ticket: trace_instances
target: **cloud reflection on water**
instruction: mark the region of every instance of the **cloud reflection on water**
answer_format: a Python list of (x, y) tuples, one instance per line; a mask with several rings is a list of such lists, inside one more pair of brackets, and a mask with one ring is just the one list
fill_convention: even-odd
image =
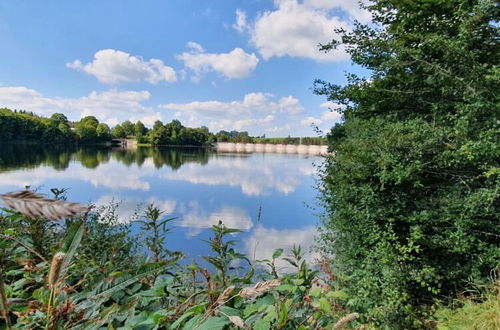
[(219, 156), (210, 158), (209, 162), (204, 166), (200, 166), (196, 164), (187, 164), (175, 172), (165, 173), (160, 176), (165, 179), (185, 181), (194, 184), (217, 185), (224, 185), (234, 187), (239, 187), (244, 194), (250, 196), (259, 196), (271, 193), (276, 193), (287, 195), (295, 191), (305, 177), (315, 174), (314, 168), (311, 166), (312, 160), (309, 162), (298, 162), (294, 161), (296, 156), (281, 156), (275, 157), (266, 154), (265, 161), (260, 154), (250, 156), (242, 157), (235, 157)]
[[(251, 232), (249, 236), (243, 239), (245, 251), (250, 258), (254, 260), (271, 259), (275, 250), (281, 248), (285, 250), (282, 257), (289, 254), (294, 245), (301, 246), (305, 259), (311, 263), (319, 258), (319, 254), (311, 250), (317, 231), (315, 226), (310, 226), (298, 229), (279, 229), (269, 228), (259, 225)], [(288, 271), (292, 266), (284, 260), (280, 259), (276, 261), (277, 268), (282, 271)]]

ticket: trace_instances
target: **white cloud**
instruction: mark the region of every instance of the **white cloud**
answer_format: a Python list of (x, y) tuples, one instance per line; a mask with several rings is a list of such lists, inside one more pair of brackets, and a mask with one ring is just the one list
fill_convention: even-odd
[(318, 125), (322, 123), (321, 119), (309, 116), (301, 120), (301, 125), (306, 126)]
[(273, 133), (290, 132), (291, 128), (291, 125), (289, 124), (285, 124), (287, 125), (279, 126), (274, 126), (266, 129), (266, 132)]
[(177, 77), (174, 69), (165, 65), (160, 59), (152, 59), (145, 61), (138, 57), (134, 56), (122, 51), (110, 49), (98, 50), (94, 55), (94, 60), (84, 65), (80, 60), (76, 60), (65, 65), (69, 68), (76, 69), (87, 73), (96, 77), (101, 82), (109, 84), (114, 84), (124, 82), (134, 82), (145, 81), (154, 84), (162, 81), (175, 82)]
[[(311, 250), (317, 231), (314, 226), (297, 229), (278, 229), (266, 228), (262, 226), (258, 226), (253, 230), (251, 235), (244, 239), (245, 248), (248, 255), (254, 260), (271, 259), (275, 250), (281, 248), (286, 249), (281, 257), (288, 255), (293, 245), (301, 246), (305, 260), (312, 263), (317, 259), (319, 259), (319, 255)], [(293, 267), (288, 263), (280, 258), (276, 263), (278, 269), (284, 273)]]
[(0, 106), (7, 107), (13, 109), (22, 109), (34, 112), (41, 115), (48, 116), (56, 112), (61, 112), (66, 114), (70, 120), (77, 120), (84, 116), (92, 115), (102, 121), (112, 125), (127, 119), (130, 119), (134, 121), (139, 120), (151, 125), (156, 119), (161, 118), (160, 114), (152, 109), (141, 104), (150, 99), (150, 93), (147, 91), (124, 91), (110, 90), (98, 93), (94, 91), (87, 96), (76, 98), (54, 98), (46, 97), (37, 91), (23, 87), (0, 87)]
[(177, 118), (180, 118), (190, 126), (198, 126), (205, 124), (212, 130), (226, 129), (231, 130), (235, 129), (239, 130), (258, 125), (270, 126), (277, 118), (278, 114), (293, 115), (303, 113), (304, 109), (297, 98), (290, 96), (278, 98), (272, 94), (266, 93), (249, 93), (244, 96), (242, 100), (229, 101), (227, 102), (211, 100), (212, 101), (195, 101), (187, 103), (171, 103), (160, 106), (161, 108), (174, 111)]
[(308, 58), (321, 61), (335, 61), (348, 59), (348, 55), (341, 49), (327, 53), (320, 52), (317, 46), (321, 43), (329, 43), (334, 37), (334, 29), (342, 27), (347, 28), (348, 24), (325, 9), (312, 6), (292, 0), (285, 0), (276, 2), (277, 9), (273, 11), (267, 11), (258, 16), (254, 24), (251, 29), (251, 41), (258, 50), (264, 59), (287, 56), (293, 57)]
[[(363, 23), (368, 23), (372, 18), (370, 12), (365, 9), (360, 7), (359, 0), (353, 0), (349, 1), (341, 0), (304, 0), (304, 5), (315, 8), (320, 9), (324, 9), (328, 10), (335, 9), (339, 9), (345, 12), (349, 15), (351, 20), (355, 19)], [(365, 0), (361, 1), (364, 5), (368, 2)]]
[[(344, 107), (343, 105), (329, 101), (321, 104), (319, 107), (329, 109), (322, 112), (321, 117), (317, 118), (315, 117), (309, 116), (301, 120), (301, 126), (310, 126), (314, 125), (315, 126), (324, 125), (331, 126), (332, 123), (339, 122), (342, 118), (342, 114), (336, 110), (342, 110)], [(326, 128), (328, 127), (323, 127)]]
[(248, 28), (248, 26), (245, 12), (239, 9), (237, 9), (236, 12), (236, 21), (233, 25), (232, 27), (236, 30), (241, 33), (247, 30)]
[(194, 42), (189, 42), (187, 45), (190, 50), (177, 56), (178, 59), (184, 62), (185, 67), (189, 68), (194, 73), (193, 80), (198, 82), (201, 78), (202, 74), (213, 71), (217, 72), (225, 77), (229, 79), (239, 79), (247, 77), (251, 74), (256, 67), (259, 61), (256, 55), (247, 53), (242, 48), (236, 48), (228, 53), (207, 53), (202, 46)]

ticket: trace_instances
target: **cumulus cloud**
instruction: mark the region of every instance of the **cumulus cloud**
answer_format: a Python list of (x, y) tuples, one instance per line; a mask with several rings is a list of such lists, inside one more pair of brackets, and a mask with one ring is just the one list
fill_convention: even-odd
[(246, 53), (242, 48), (236, 48), (228, 53), (207, 53), (202, 46), (194, 42), (189, 42), (187, 45), (190, 50), (177, 56), (177, 58), (183, 62), (186, 68), (190, 69), (195, 75), (191, 78), (195, 81), (199, 81), (204, 73), (211, 72), (213, 71), (218, 73), (229, 79), (239, 79), (247, 77), (251, 74), (258, 64), (259, 60), (253, 52), (252, 54)]
[(334, 51), (326, 54), (318, 50), (319, 43), (327, 43), (332, 40), (334, 36), (333, 32), (335, 28), (343, 27), (347, 29), (347, 23), (325, 10), (306, 5), (295, 0), (287, 0), (276, 3), (278, 9), (271, 11), (267, 11), (261, 14), (256, 20), (251, 30), (251, 41), (258, 50), (265, 60), (274, 57), (281, 57), (285, 56), (307, 58), (323, 61), (331, 61), (344, 60), (348, 58), (347, 54), (341, 50)]
[(102, 121), (112, 125), (127, 119), (135, 120), (140, 120), (149, 125), (153, 124), (154, 120), (161, 118), (160, 114), (152, 109), (141, 104), (150, 99), (150, 93), (147, 91), (124, 91), (110, 90), (98, 93), (94, 91), (88, 95), (78, 98), (53, 98), (47, 97), (35, 90), (24, 87), (0, 87), (0, 105), (13, 109), (22, 109), (34, 112), (41, 115), (48, 116), (56, 112), (62, 112), (66, 114), (70, 120), (76, 120), (84, 116), (92, 115)]
[(151, 59), (146, 61), (137, 56), (133, 56), (125, 52), (112, 49), (105, 49), (97, 51), (94, 55), (94, 61), (84, 64), (79, 60), (67, 63), (66, 67), (79, 70), (96, 77), (101, 82), (109, 84), (113, 84), (125, 82), (134, 82), (145, 81), (152, 84), (156, 84), (162, 81), (175, 82), (177, 79), (176, 73), (174, 69), (164, 64), (162, 60), (156, 59)]
[(311, 59), (319, 61), (338, 61), (348, 59), (348, 55), (342, 47), (328, 53), (320, 52), (318, 45), (327, 43), (336, 37), (333, 29), (340, 28), (350, 29), (354, 19), (366, 23), (372, 18), (367, 10), (359, 8), (358, 1), (332, 0), (274, 0), (275, 9), (266, 11), (258, 15), (252, 24), (248, 24), (245, 12), (237, 11), (236, 16), (236, 23), (232, 26), (240, 32), (248, 31), (252, 42), (264, 59), (286, 56)]
[[(212, 130), (228, 129), (230, 130), (235, 129), (239, 130), (257, 125), (270, 125), (275, 121), (277, 114), (285, 114), (289, 115), (302, 113), (304, 109), (299, 100), (293, 96), (289, 96), (278, 98), (271, 93), (249, 93), (244, 96), (242, 100), (238, 100), (226, 102), (213, 100), (209, 101), (196, 101), (185, 103), (172, 103), (161, 105), (161, 108), (174, 111), (177, 118), (181, 118), (192, 126), (198, 126), (206, 123)], [(228, 119), (230, 118), (239, 118), (237, 119)]]
[(332, 123), (339, 122), (342, 118), (342, 114), (338, 111), (343, 109), (345, 106), (329, 101), (321, 104), (320, 107), (328, 110), (322, 112), (320, 117), (316, 117), (308, 116), (301, 120), (301, 126), (315, 126), (326, 125), (331, 126)]
[(372, 18), (370, 12), (360, 6), (360, 2), (364, 5), (368, 4), (366, 0), (362, 1), (358, 1), (354, 0), (353, 1), (337, 0), (304, 0), (304, 5), (314, 8), (327, 10), (336, 9), (343, 11), (349, 15), (351, 20), (357, 20), (363, 23), (368, 23)]
[(236, 12), (236, 21), (232, 26), (234, 29), (241, 33), (247, 30), (248, 28), (247, 20), (245, 12), (239, 9), (237, 9)]

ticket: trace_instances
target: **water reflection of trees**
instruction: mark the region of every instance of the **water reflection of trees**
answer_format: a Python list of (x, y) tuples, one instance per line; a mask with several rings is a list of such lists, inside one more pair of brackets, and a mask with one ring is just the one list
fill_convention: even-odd
[(162, 147), (156, 148), (146, 147), (142, 147), (135, 149), (118, 149), (103, 147), (85, 147), (53, 145), (2, 144), (0, 155), (0, 172), (24, 168), (35, 168), (39, 166), (50, 166), (56, 169), (65, 170), (68, 166), (71, 160), (79, 163), (86, 168), (94, 169), (100, 165), (108, 162), (112, 159), (127, 166), (136, 165), (140, 167), (145, 163), (147, 159), (151, 159), (156, 168), (161, 168), (166, 166), (176, 170), (187, 163), (195, 163), (203, 165), (207, 164), (209, 159), (213, 153), (210, 149), (204, 148), (172, 148)]
[(67, 168), (72, 156), (77, 150), (76, 146), (49, 145), (26, 144), (0, 144), (0, 172), (22, 168), (35, 168), (39, 166), (50, 166), (58, 170), (63, 170)]

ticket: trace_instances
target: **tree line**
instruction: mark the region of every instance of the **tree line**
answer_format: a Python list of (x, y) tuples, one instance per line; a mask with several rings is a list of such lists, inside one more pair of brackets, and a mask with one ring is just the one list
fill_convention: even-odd
[(257, 143), (308, 144), (324, 144), (326, 139), (318, 137), (309, 137), (301, 138), (295, 137), (277, 138), (253, 137), (249, 135), (247, 131), (226, 131), (222, 130), (214, 134), (205, 126), (194, 128), (184, 126), (179, 120), (173, 120), (166, 124), (157, 119), (152, 128), (148, 128), (140, 121), (133, 123), (129, 119), (111, 128), (105, 123), (100, 122), (95, 116), (86, 116), (75, 122), (70, 121), (63, 113), (55, 113), (47, 118), (30, 112), (13, 110), (2, 108), (0, 112), (0, 142), (24, 141), (29, 142), (78, 144), (95, 144), (108, 142), (114, 138), (128, 138), (135, 139), (139, 144), (160, 145), (178, 145), (201, 146), (214, 142)]

